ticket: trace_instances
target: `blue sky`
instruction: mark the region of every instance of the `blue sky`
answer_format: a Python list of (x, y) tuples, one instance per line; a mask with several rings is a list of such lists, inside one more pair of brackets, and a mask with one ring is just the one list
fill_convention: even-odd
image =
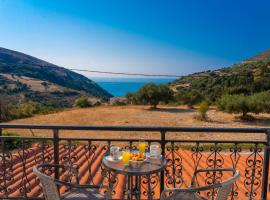
[[(55, 0), (0, 0), (0, 46), (26, 53), (67, 68), (76, 68), (106, 71), (165, 74), (186, 74), (199, 71), (223, 67), (242, 60), (270, 47), (270, 14), (269, 10), (270, 1), (228, 0), (198, 0), (194, 1), (152, 0), (139, 1), (123, 0), (111, 1)], [(87, 74), (92, 76), (96, 74)]]

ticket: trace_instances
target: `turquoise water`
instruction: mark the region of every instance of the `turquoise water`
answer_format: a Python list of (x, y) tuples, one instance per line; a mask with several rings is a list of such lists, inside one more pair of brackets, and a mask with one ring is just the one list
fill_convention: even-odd
[(175, 79), (151, 79), (129, 78), (91, 78), (92, 80), (96, 82), (102, 87), (110, 93), (115, 96), (126, 96), (124, 95), (128, 92), (134, 92), (138, 91), (141, 87), (147, 83), (154, 83), (159, 84), (172, 82)]

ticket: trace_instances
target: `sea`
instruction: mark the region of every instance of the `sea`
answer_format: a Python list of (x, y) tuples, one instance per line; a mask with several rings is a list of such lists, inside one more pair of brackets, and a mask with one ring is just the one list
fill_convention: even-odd
[(114, 96), (126, 96), (124, 95), (128, 92), (135, 92), (139, 90), (142, 86), (148, 83), (162, 84), (169, 83), (175, 80), (176, 79), (164, 78), (113, 78), (101, 77), (103, 78), (97, 77), (90, 77), (90, 79), (91, 79), (97, 83), (106, 90)]

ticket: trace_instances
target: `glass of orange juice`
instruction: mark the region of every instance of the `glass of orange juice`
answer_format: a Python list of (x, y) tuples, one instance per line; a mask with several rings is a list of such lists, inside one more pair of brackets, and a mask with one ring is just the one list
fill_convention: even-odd
[(126, 167), (127, 166), (129, 165), (130, 155), (130, 151), (128, 150), (123, 150), (122, 153), (122, 157), (123, 163)]
[(139, 141), (139, 152), (142, 156), (145, 152), (146, 148), (146, 142), (144, 141)]

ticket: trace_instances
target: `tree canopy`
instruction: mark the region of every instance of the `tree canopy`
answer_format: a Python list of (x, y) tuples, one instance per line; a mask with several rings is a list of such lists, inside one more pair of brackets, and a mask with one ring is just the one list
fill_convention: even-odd
[(168, 85), (161, 84), (159, 85), (151, 83), (144, 85), (138, 92), (132, 93), (128, 93), (127, 92), (126, 97), (129, 103), (140, 104), (147, 104), (151, 105), (152, 108), (156, 108), (159, 103), (162, 102), (167, 103), (173, 99), (174, 92), (173, 94), (173, 92)]
[(260, 93), (256, 93), (252, 95), (242, 95), (244, 94), (236, 95), (226, 95), (222, 96), (218, 102), (218, 105), (219, 109), (229, 113), (234, 113), (239, 114), (237, 113), (242, 113), (242, 118), (246, 117), (248, 113), (252, 113), (256, 114), (263, 113), (270, 113), (270, 93), (268, 92), (262, 92)]
[[(176, 95), (180, 101), (184, 103), (193, 102), (199, 103), (204, 100), (211, 102), (216, 102), (221, 96), (225, 94), (230, 95), (250, 95), (270, 90), (270, 59), (264, 59), (266, 60), (255, 62), (244, 62), (234, 65), (230, 67), (212, 71), (208, 71), (192, 74), (181, 78), (174, 81), (171, 85), (177, 89), (177, 93)], [(203, 98), (197, 98), (201, 96)]]

